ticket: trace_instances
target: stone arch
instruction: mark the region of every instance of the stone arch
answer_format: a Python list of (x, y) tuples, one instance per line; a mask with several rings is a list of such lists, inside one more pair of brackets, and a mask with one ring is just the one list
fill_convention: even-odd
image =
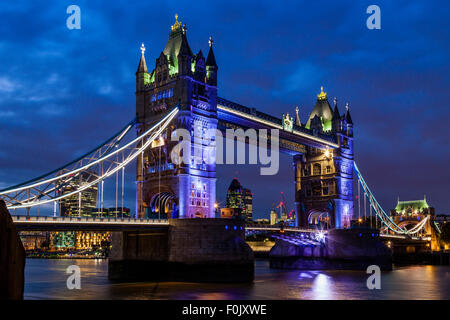
[(145, 216), (149, 218), (162, 218), (166, 219), (177, 218), (179, 213), (179, 202), (178, 198), (171, 188), (167, 185), (161, 184), (158, 188), (158, 186), (152, 188), (144, 193), (144, 199), (143, 204), (145, 212)]
[(310, 225), (320, 227), (323, 229), (326, 229), (332, 226), (332, 217), (329, 211), (325, 209), (323, 210), (312, 209), (308, 211), (307, 219), (307, 223)]
[(149, 205), (149, 211), (154, 214), (162, 215), (163, 218), (175, 218), (177, 215), (177, 203), (176, 198), (174, 194), (170, 192), (163, 192), (157, 193), (151, 198)]
[(204, 216), (204, 214), (202, 212), (198, 211), (196, 213), (195, 211), (194, 218), (203, 218)]

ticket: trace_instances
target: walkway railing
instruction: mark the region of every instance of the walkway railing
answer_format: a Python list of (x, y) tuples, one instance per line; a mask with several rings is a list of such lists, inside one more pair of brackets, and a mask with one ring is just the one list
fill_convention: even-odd
[(99, 217), (61, 217), (39, 216), (12, 215), (13, 222), (19, 224), (30, 223), (37, 224), (41, 223), (46, 224), (107, 224), (130, 225), (168, 225), (169, 223), (167, 219), (137, 219), (128, 217), (122, 218), (107, 217), (103, 218)]

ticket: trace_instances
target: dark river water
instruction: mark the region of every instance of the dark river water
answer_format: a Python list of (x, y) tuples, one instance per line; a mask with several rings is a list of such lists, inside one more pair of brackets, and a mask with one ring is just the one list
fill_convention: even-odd
[[(268, 261), (262, 260), (255, 261), (255, 281), (250, 284), (208, 284), (161, 282), (127, 283), (112, 283), (107, 278), (107, 260), (73, 260), (27, 259), (25, 291), (25, 299), (214, 299), (365, 299), (450, 299), (450, 266), (419, 266), (397, 267), (392, 272), (382, 272), (380, 290), (367, 290), (366, 282), (368, 275), (363, 271), (296, 271), (274, 270), (270, 269)], [(81, 272), (81, 289), (68, 290), (66, 283), (67, 279), (70, 275), (65, 273), (69, 265), (79, 265)]]

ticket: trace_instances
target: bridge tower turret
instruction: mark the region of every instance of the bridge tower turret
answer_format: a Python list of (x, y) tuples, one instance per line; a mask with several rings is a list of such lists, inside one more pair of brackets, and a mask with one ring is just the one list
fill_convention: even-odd
[[(142, 217), (161, 217), (176, 218), (215, 217), (216, 170), (215, 161), (205, 161), (205, 156), (210, 156), (211, 150), (215, 148), (215, 136), (200, 140), (217, 128), (217, 68), (211, 43), (206, 63), (201, 49), (197, 54), (193, 54), (187, 39), (187, 27), (179, 22), (176, 14), (175, 22), (171, 27), (168, 41), (164, 49), (156, 60), (155, 69), (149, 75), (142, 88), (141, 78), (137, 77), (136, 108), (138, 123), (138, 134), (158, 121), (166, 113), (178, 106), (179, 112), (169, 127), (138, 160), (137, 169), (137, 216)], [(183, 128), (187, 130), (191, 137), (191, 156), (190, 163), (175, 164), (171, 157), (172, 150), (179, 141), (171, 141), (172, 131)]]
[(299, 226), (306, 227), (313, 225), (330, 228), (349, 228), (353, 213), (353, 124), (348, 109), (345, 115), (340, 115), (336, 98), (333, 111), (328, 102), (326, 93), (322, 87), (317, 97), (317, 102), (305, 126), (316, 134), (320, 132), (327, 133), (335, 136), (339, 148), (329, 149), (307, 147), (305, 154), (293, 157), (296, 175), (296, 207)]

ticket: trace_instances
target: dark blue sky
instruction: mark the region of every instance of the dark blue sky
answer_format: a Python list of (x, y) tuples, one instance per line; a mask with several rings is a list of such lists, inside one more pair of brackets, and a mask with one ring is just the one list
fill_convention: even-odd
[[(181, 21), (187, 24), (189, 44), (194, 52), (207, 52), (209, 35), (215, 38), (215, 54), (219, 69), (219, 95), (226, 98), (277, 116), (300, 105), (303, 122), (313, 107), (322, 84), (331, 101), (336, 95), (343, 113), (345, 102), (349, 102), (355, 130), (355, 158), (366, 180), (385, 209), (393, 208), (398, 195), (402, 199), (421, 199), (426, 193), (428, 202), (436, 208), (438, 213), (450, 213), (450, 131), (449, 2), (445, 1), (302, 1), (283, 2), (259, 0), (246, 2), (240, 1), (27, 1), (1, 2), (0, 10), (0, 188), (38, 175), (69, 161), (98, 144), (122, 127), (135, 113), (135, 73), (140, 53), (139, 48), (142, 41), (147, 45), (146, 57), (150, 70), (164, 47), (176, 12)], [(290, 157), (284, 155), (279, 175), (271, 177), (258, 177), (258, 167), (222, 166), (218, 169), (218, 200), (222, 202), (227, 187), (234, 175), (254, 192), (256, 217), (267, 215), (272, 204), (279, 200), (280, 190), (293, 198), (293, 177)], [(81, 30), (67, 30), (66, 25), (66, 7), (75, 3), (81, 7)], [(366, 25), (366, 7), (375, 3), (381, 7), (381, 30), (367, 30)], [(128, 205), (134, 207), (133, 169), (129, 170)]]

